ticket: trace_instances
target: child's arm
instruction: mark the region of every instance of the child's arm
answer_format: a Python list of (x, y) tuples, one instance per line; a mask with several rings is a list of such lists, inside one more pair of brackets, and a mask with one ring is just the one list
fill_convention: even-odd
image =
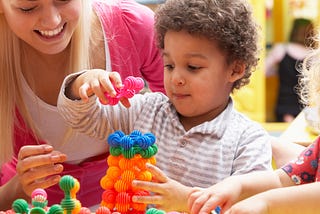
[(232, 176), (217, 184), (205, 189), (199, 189), (191, 194), (188, 201), (190, 212), (192, 214), (203, 214), (208, 213), (213, 210), (218, 206), (222, 207), (223, 212), (227, 210), (235, 203), (256, 194), (270, 189), (293, 185), (293, 183), (288, 175), (280, 169), (276, 171), (258, 172), (236, 176)]
[(133, 196), (132, 200), (136, 203), (140, 203), (153, 204), (158, 206), (156, 207), (167, 212), (171, 211), (188, 212), (187, 202), (188, 196), (191, 192), (192, 188), (183, 185), (176, 181), (169, 178), (158, 168), (150, 164), (147, 164), (147, 168), (153, 175), (157, 182), (150, 182), (135, 180), (132, 185), (137, 188), (140, 188), (152, 192), (150, 196)]
[[(103, 70), (99, 69), (93, 69), (85, 72), (81, 74), (74, 79), (69, 84), (65, 89), (65, 94), (68, 98), (73, 99), (81, 99), (86, 102), (88, 101), (88, 98), (94, 94), (98, 97), (103, 104), (108, 104), (108, 100), (106, 98), (104, 93), (107, 92), (110, 96), (115, 96), (116, 94), (114, 87), (120, 88), (122, 85), (120, 74), (116, 72), (107, 72)], [(127, 99), (121, 99), (122, 104), (127, 107), (129, 107), (128, 104), (130, 105)]]
[[(71, 74), (65, 78), (60, 91), (57, 104), (58, 109), (60, 114), (73, 129), (83, 133), (91, 137), (97, 138), (104, 141), (110, 133), (115, 129), (127, 130), (128, 123), (119, 123), (119, 121), (134, 120), (127, 114), (129, 114), (126, 107), (130, 106), (128, 98), (119, 99), (123, 105), (119, 105), (111, 106), (102, 104), (107, 104), (106, 98), (104, 92), (113, 93), (118, 85), (122, 85), (119, 75), (115, 72), (107, 72), (104, 70), (94, 69)], [(96, 97), (92, 95), (96, 93)]]
[(302, 151), (306, 149), (307, 148), (303, 146), (295, 143), (287, 142), (280, 142), (280, 140), (276, 138), (274, 138), (271, 140), (272, 152), (272, 156), (276, 164), (277, 168), (279, 168), (283, 166), (283, 165), (296, 158)]
[(302, 185), (273, 189), (253, 196), (238, 203), (231, 207), (225, 214), (237, 213), (238, 214), (253, 214), (257, 213), (262, 214), (279, 214), (288, 213), (292, 214), (309, 213), (318, 213), (320, 207), (319, 203), (320, 197), (320, 183), (318, 182), (311, 183)]

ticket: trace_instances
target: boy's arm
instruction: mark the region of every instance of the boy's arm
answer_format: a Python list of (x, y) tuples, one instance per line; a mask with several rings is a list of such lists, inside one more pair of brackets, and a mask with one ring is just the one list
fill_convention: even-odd
[[(108, 75), (112, 72), (101, 71), (97, 70), (88, 70), (90, 71), (85, 71), (71, 74), (66, 77), (61, 87), (58, 99), (57, 106), (60, 114), (67, 122), (72, 128), (88, 135), (102, 140), (106, 139), (111, 129), (110, 124), (108, 121), (114, 118), (107, 117), (107, 111), (104, 109), (102, 103), (98, 101), (96, 96), (90, 96), (94, 90), (89, 90), (86, 85), (82, 89), (80, 88), (89, 81), (83, 81), (88, 77), (92, 77), (97, 79), (96, 76), (96, 72), (103, 73)], [(76, 100), (70, 99), (70, 93), (76, 98), (81, 97), (82, 100)], [(116, 117), (118, 115), (116, 113), (111, 117)], [(66, 90), (70, 90), (67, 94)], [(86, 95), (81, 95), (82, 92)]]

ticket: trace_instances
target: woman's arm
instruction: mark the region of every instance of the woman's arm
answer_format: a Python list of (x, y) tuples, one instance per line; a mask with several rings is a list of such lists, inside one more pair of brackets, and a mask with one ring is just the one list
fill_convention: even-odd
[(11, 209), (11, 208), (13, 201), (19, 198), (24, 199), (28, 201), (30, 200), (30, 197), (26, 195), (22, 189), (22, 187), (20, 184), (19, 179), (17, 175), (15, 175), (12, 179), (7, 182), (7, 183), (0, 187), (0, 211), (5, 211)]

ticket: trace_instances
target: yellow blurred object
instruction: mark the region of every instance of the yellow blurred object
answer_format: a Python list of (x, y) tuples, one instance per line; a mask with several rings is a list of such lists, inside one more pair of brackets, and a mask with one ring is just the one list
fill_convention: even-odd
[[(266, 103), (265, 94), (265, 88), (264, 65), (264, 56), (265, 54), (263, 49), (260, 54), (260, 59), (259, 64), (257, 68), (253, 73), (251, 77), (250, 84), (246, 86), (235, 92), (232, 96), (234, 100), (234, 104), (236, 109), (245, 114), (252, 119), (259, 122), (266, 122), (266, 110), (265, 101)], [(265, 13), (265, 5), (261, 4), (261, 0), (250, 0), (257, 23), (261, 26), (261, 36), (260, 45), (262, 48), (265, 44), (265, 18), (266, 20)]]

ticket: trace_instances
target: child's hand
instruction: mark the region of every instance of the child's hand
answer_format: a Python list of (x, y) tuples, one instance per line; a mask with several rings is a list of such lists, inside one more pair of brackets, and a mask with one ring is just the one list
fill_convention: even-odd
[(134, 188), (140, 188), (151, 192), (155, 195), (145, 196), (133, 196), (132, 201), (138, 203), (153, 204), (157, 205), (157, 208), (166, 211), (174, 211), (187, 212), (187, 199), (192, 189), (192, 188), (183, 185), (169, 178), (158, 168), (148, 163), (147, 166), (148, 170), (152, 173), (154, 177), (159, 183), (134, 180), (132, 184)]
[(60, 174), (63, 170), (63, 166), (60, 164), (66, 160), (66, 155), (58, 151), (54, 151), (52, 147), (48, 145), (37, 145), (33, 146), (25, 146), (20, 149), (18, 156), (18, 160), (16, 168), (17, 174), (18, 177), (23, 190), (26, 195), (31, 196), (32, 191), (37, 188), (41, 188), (45, 189), (58, 183), (60, 179)]
[(236, 180), (231, 177), (217, 184), (210, 187), (201, 189), (202, 188), (194, 188), (189, 196), (188, 201), (188, 205), (190, 214), (205, 214), (209, 213), (213, 210), (215, 210), (219, 205), (222, 210), (221, 214), (222, 213), (233, 205), (238, 199), (241, 191), (240, 188), (242, 188), (238, 184)]
[(239, 202), (234, 205), (228, 210), (224, 213), (227, 214), (268, 214), (268, 205), (267, 201), (263, 200), (263, 198), (260, 198), (254, 196)]
[[(95, 94), (103, 104), (108, 104), (108, 101), (104, 94), (104, 93), (108, 93), (112, 97), (116, 96), (116, 92), (114, 88), (115, 87), (119, 88), (122, 87), (122, 83), (121, 78), (118, 72), (107, 72), (101, 69), (93, 69), (87, 71), (79, 76), (72, 82), (71, 82), (69, 86), (66, 90), (66, 94), (71, 98), (80, 98), (84, 101), (87, 101), (89, 97)], [(120, 101), (124, 106), (129, 107), (130, 104), (127, 98), (122, 98)]]

